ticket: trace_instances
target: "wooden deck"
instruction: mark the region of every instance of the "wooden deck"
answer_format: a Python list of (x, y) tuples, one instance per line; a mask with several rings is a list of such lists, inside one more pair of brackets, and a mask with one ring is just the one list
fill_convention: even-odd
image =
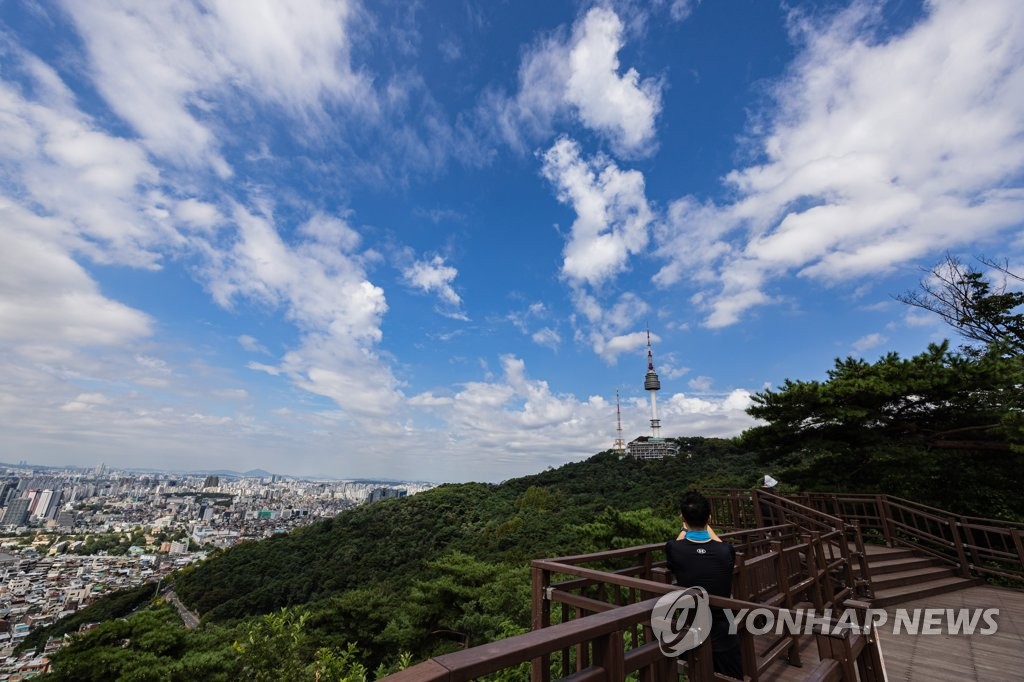
[[(1002, 682), (1024, 679), (1024, 592), (999, 587), (977, 586), (953, 592), (931, 596), (887, 608), (888, 621), (879, 631), (888, 679), (892, 682)], [(994, 634), (953, 635), (893, 634), (893, 625), (897, 609), (913, 609), (917, 608), (968, 609), (999, 608), (998, 629)], [(768, 682), (797, 682), (819, 661), (813, 637), (801, 637), (802, 668), (792, 667), (781, 661), (776, 663), (762, 679)]]
[[(888, 679), (895, 682), (954, 681), (1001, 682), (1024, 679), (1024, 592), (998, 587), (979, 586), (909, 602), (886, 609), (890, 616), (889, 623), (881, 629), (881, 639)], [(893, 634), (891, 624), (896, 610), (901, 608), (968, 608), (972, 609), (999, 608), (998, 631), (990, 635), (920, 635)]]

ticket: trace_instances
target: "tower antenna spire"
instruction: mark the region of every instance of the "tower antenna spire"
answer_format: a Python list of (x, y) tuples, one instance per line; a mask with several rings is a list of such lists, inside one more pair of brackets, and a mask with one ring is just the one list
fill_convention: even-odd
[(621, 419), (621, 412), (619, 391), (617, 388), (616, 393), (617, 427), (617, 437), (613, 446), (616, 451), (620, 453), (625, 453), (626, 449), (626, 445), (624, 440)]

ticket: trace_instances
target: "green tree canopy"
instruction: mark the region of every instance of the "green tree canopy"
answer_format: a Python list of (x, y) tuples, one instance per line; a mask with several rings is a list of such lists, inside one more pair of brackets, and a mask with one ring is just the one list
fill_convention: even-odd
[(1024, 356), (1008, 354), (999, 346), (972, 357), (952, 352), (945, 342), (907, 360), (892, 352), (873, 364), (856, 358), (838, 359), (825, 381), (787, 381), (778, 389), (757, 393), (749, 413), (767, 423), (746, 431), (742, 441), (764, 460), (788, 467), (783, 477), (805, 488), (827, 488), (850, 491), (884, 491), (943, 506), (979, 513), (1022, 513), (1021, 496), (1007, 482), (1016, 482), (1022, 469), (1024, 390)]

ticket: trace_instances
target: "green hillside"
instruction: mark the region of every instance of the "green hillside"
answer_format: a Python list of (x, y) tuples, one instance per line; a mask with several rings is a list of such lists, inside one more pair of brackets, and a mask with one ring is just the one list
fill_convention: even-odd
[[(679, 494), (692, 487), (753, 486), (759, 478), (759, 464), (732, 440), (686, 438), (679, 458), (642, 462), (605, 452), (581, 462), (495, 485), (475, 484), (444, 485), (414, 496), (366, 505), (285, 535), (259, 542), (243, 543), (200, 565), (183, 570), (174, 579), (174, 589), (183, 601), (203, 616), (200, 629), (183, 632), (167, 606), (159, 604), (126, 620), (108, 622), (55, 656), (53, 679), (259, 679), (261, 669), (273, 680), (286, 668), (298, 670), (296, 679), (311, 679), (319, 669), (352, 670), (354, 660), (370, 669), (399, 664), (403, 652), (413, 660), (524, 631), (529, 627), (529, 559), (665, 540), (678, 531), (675, 506)], [(286, 666), (284, 654), (256, 661), (255, 649), (289, 650), (292, 657)], [(347, 660), (330, 659), (353, 648)]]

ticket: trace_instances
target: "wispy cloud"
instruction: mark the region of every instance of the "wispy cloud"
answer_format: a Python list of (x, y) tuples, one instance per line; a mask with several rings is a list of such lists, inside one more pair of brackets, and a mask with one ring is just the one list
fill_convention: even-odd
[(880, 346), (888, 341), (888, 338), (879, 333), (871, 333), (860, 338), (853, 343), (851, 347), (857, 353), (862, 353), (873, 348)]
[(343, 101), (358, 106), (374, 105), (368, 79), (352, 68), (349, 56), (351, 42), (348, 23), (353, 15), (354, 3), (312, 0), (294, 5), (258, 0), (240, 5), (232, 3), (148, 3), (141, 5), (114, 0), (94, 3), (68, 2), (64, 5), (82, 35), (96, 84), (111, 108), (140, 132), (148, 149), (158, 156), (188, 167), (209, 167), (222, 177), (233, 173), (218, 143), (225, 134), (213, 112), (225, 116), (224, 96), (243, 90), (279, 107), (300, 120), (324, 116), (323, 103)]
[(1011, 1), (987, 3), (935, 2), (925, 6), (929, 15), (901, 35), (884, 35), (873, 5), (858, 1), (821, 27), (794, 10), (791, 21), (801, 52), (786, 76), (773, 88), (774, 106), (752, 131), (753, 154), (764, 161), (732, 171), (725, 180), (737, 200), (720, 206), (687, 196), (672, 205), (658, 251), (667, 261), (655, 280), (664, 286), (679, 282), (683, 275), (704, 283), (704, 294), (695, 300), (707, 310), (706, 324), (712, 328), (736, 324), (749, 309), (775, 301), (774, 283), (793, 274), (829, 283), (853, 279), (974, 240), (989, 238), (1024, 219), (1024, 190), (1018, 181), (1024, 164), (1024, 99), (1020, 95), (1024, 66), (1024, 5)]

